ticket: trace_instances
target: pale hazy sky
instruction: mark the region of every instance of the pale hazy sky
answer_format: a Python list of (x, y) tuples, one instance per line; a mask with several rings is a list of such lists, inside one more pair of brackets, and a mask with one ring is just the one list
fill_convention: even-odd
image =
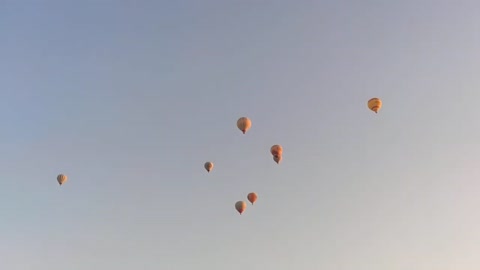
[[(480, 270), (480, 108), (480, 3), (476, 1), (278, 1), (48, 1), (0, 1), (0, 113), (3, 124), (0, 139), (0, 269), (5, 270), (245, 270)], [(252, 191), (258, 192), (259, 200), (240, 217), (233, 205)], [(283, 144), (285, 157), (280, 165), (274, 163), (268, 151), (273, 144)], [(236, 127), (236, 120), (243, 115), (252, 118), (252, 129), (244, 136)], [(368, 98), (381, 97), (385, 105), (377, 116), (366, 108)], [(69, 182), (60, 188), (55, 180), (58, 173), (68, 174)], [(208, 175), (202, 166), (208, 160), (215, 162), (215, 169)]]

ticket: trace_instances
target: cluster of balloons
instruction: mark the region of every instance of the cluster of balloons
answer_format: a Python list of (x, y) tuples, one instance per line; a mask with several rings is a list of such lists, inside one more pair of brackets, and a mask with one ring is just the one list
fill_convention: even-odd
[[(244, 134), (250, 129), (252, 124), (251, 120), (247, 117), (240, 117), (237, 121), (237, 126), (240, 131)], [(273, 157), (273, 160), (278, 164), (282, 159), (283, 149), (281, 145), (276, 144), (271, 147), (270, 151)], [(246, 210), (247, 204), (245, 201), (237, 201), (235, 204), (235, 208), (239, 213), (240, 215)], [(248, 201), (253, 205), (258, 198), (258, 195), (254, 192), (250, 192), (247, 196)], [(204, 164), (205, 171), (210, 172), (214, 167), (214, 163), (209, 161)]]
[[(245, 211), (247, 207), (247, 203), (244, 201), (237, 201), (235, 204), (235, 208), (239, 213), (240, 215)], [(254, 192), (252, 192), (247, 195), (247, 197), (248, 201), (253, 205), (257, 199), (258, 197), (256, 193)]]
[[(236, 209), (240, 214), (240, 215), (245, 211), (247, 206), (246, 202), (242, 201), (239, 201), (235, 203), (235, 207)], [(253, 206), (258, 197), (256, 193), (254, 192), (252, 192), (247, 195), (247, 198)], [(209, 161), (204, 164), (204, 168), (209, 172), (213, 169), (214, 165), (213, 163)]]
[[(273, 159), (278, 165), (282, 159), (283, 149), (281, 145), (276, 144), (270, 148), (270, 153), (273, 155)], [(240, 117), (237, 121), (237, 126), (242, 132), (244, 135), (251, 127), (252, 123), (250, 119), (246, 117)], [(370, 110), (376, 113), (378, 113), (382, 106), (382, 101), (378, 98), (375, 97), (368, 100), (367, 105)], [(245, 201), (237, 201), (235, 204), (235, 209), (238, 211), (240, 215), (246, 210), (247, 204)], [(252, 192), (247, 195), (247, 200), (253, 205), (257, 201), (258, 195), (254, 192)], [(60, 186), (68, 180), (67, 176), (63, 174), (59, 174), (57, 177), (57, 180)], [(209, 161), (204, 164), (204, 168), (209, 172), (214, 168), (214, 164)]]
[[(242, 132), (244, 135), (251, 127), (251, 120), (246, 117), (242, 117), (237, 120), (237, 126)], [(274, 161), (278, 164), (281, 159), (282, 152), (283, 148), (279, 145), (274, 145), (271, 149), (272, 154), (274, 157)], [(246, 210), (247, 204), (245, 201), (237, 201), (235, 204), (235, 208), (239, 213), (240, 215)], [(253, 205), (258, 198), (258, 195), (254, 192), (250, 192), (247, 196), (248, 201)]]

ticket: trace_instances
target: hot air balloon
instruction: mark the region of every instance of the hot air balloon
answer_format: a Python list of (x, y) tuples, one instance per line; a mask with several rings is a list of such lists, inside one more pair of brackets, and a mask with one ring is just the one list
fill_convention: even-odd
[(204, 168), (208, 171), (206, 172), (209, 172), (213, 169), (214, 165), (212, 162), (207, 162), (204, 164)]
[(258, 197), (256, 193), (252, 192), (248, 194), (247, 197), (247, 198), (252, 205), (254, 204)]
[(382, 101), (378, 98), (373, 98), (369, 100), (367, 104), (369, 109), (375, 112), (376, 114), (381, 109), (382, 105)]
[(237, 201), (235, 204), (236, 211), (237, 210), (240, 214), (240, 215), (244, 212), (247, 206), (246, 202), (244, 201)]
[(57, 176), (57, 180), (59, 184), (60, 185), (64, 184), (68, 179), (66, 175), (62, 174), (60, 174)]
[(243, 133), (244, 134), (250, 129), (251, 125), (251, 120), (246, 117), (242, 117), (237, 120), (237, 126)]
[(282, 156), (280, 155), (276, 155), (278, 156), (273, 156), (273, 159), (278, 165), (282, 159)]
[(273, 145), (270, 150), (271, 154), (274, 156), (281, 156), (283, 152), (283, 149), (281, 145)]

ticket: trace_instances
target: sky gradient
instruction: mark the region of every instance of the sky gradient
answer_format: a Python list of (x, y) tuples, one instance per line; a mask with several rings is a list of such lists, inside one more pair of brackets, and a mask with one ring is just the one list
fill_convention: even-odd
[[(3, 124), (0, 143), (0, 269), (10, 270), (226, 270), (386, 270), (480, 270), (480, 179), (479, 109), (480, 91), (480, 3), (476, 1), (113, 1), (6, 1), (0, 1), (0, 113)], [(233, 205), (254, 190), (260, 198), (240, 217)], [(268, 150), (272, 144), (282, 144), (285, 154), (280, 165), (274, 163)], [(244, 136), (236, 127), (237, 118), (247, 115), (252, 121), (252, 129)], [(383, 109), (376, 115), (365, 106), (372, 96), (383, 99)], [(58, 173), (69, 175), (69, 181), (60, 188), (55, 180)], [(216, 165), (209, 175), (202, 166), (208, 160)]]

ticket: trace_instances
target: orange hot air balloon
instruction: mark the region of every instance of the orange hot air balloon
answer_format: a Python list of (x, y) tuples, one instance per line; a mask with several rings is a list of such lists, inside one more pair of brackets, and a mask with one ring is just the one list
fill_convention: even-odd
[(283, 149), (281, 145), (273, 145), (270, 150), (271, 154), (274, 156), (281, 156), (283, 153)]
[(255, 203), (258, 197), (256, 193), (252, 192), (248, 194), (247, 197), (247, 198), (252, 205)]
[(237, 126), (243, 133), (244, 134), (249, 130), (252, 124), (250, 119), (246, 117), (242, 117), (237, 120)]
[(368, 100), (367, 104), (368, 108), (376, 113), (381, 109), (382, 105), (382, 101), (378, 98), (373, 98), (369, 100)]
[(246, 209), (247, 205), (245, 201), (237, 201), (235, 204), (235, 209), (239, 212), (240, 216)]
[(280, 155), (276, 155), (278, 156), (273, 156), (273, 160), (278, 164), (281, 162), (282, 158), (282, 156)]
[(204, 164), (204, 168), (208, 171), (206, 172), (209, 172), (213, 169), (214, 165), (212, 162), (207, 162)]
[(59, 174), (57, 177), (57, 181), (59, 184), (60, 185), (64, 184), (68, 179), (68, 177), (67, 176), (63, 174)]

